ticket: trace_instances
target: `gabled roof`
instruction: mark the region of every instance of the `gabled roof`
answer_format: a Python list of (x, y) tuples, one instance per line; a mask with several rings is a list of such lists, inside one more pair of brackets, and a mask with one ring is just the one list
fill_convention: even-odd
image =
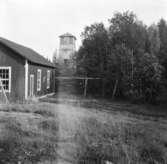
[(58, 36), (61, 37), (70, 37), (68, 36), (73, 37), (76, 39), (77, 38), (73, 35), (69, 33), (65, 33), (65, 34)]
[(33, 63), (39, 64), (52, 67), (57, 67), (52, 63), (36, 52), (30, 48), (23, 46), (8, 40), (4, 38), (0, 37), (0, 42), (17, 53), (21, 56), (25, 58), (29, 61)]

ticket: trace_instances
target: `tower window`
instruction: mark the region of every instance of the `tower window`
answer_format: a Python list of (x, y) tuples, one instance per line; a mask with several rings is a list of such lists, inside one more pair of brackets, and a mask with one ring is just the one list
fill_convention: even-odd
[(64, 39), (64, 43), (69, 43), (69, 37), (65, 37)]

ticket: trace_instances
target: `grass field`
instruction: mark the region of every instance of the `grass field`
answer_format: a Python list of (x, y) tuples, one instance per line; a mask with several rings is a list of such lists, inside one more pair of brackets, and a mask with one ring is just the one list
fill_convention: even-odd
[(1, 107), (0, 116), (0, 164), (23, 164), (29, 164), (33, 163), (42, 164), (70, 164), (74, 163), (79, 164), (100, 164), (107, 163), (107, 161), (117, 164), (167, 164), (167, 115), (165, 109), (158, 107), (147, 105), (134, 105), (123, 102), (111, 102), (104, 100), (96, 100), (96, 101), (85, 99), (84, 100), (78, 99), (77, 101), (69, 100), (55, 100), (51, 97), (52, 104), (47, 102), (42, 102), (29, 105)]

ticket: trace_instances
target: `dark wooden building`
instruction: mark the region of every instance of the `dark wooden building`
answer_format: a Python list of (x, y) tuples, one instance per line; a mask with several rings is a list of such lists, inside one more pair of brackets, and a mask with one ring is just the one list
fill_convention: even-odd
[(38, 98), (49, 94), (53, 94), (55, 90), (55, 65), (43, 57), (33, 50), (24, 46), (18, 44), (10, 41), (1, 37), (0, 38), (0, 74), (1, 80), (4, 86), (4, 90), (5, 90), (7, 96), (12, 99), (29, 98)]

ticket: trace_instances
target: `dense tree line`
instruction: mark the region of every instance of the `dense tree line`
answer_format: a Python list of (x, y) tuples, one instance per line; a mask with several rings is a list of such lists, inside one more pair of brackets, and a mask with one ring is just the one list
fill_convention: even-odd
[(77, 53), (72, 56), (72, 63), (75, 62), (77, 69), (77, 76), (94, 77), (100, 77), (102, 80), (98, 82), (93, 82), (88, 86), (95, 89), (93, 90), (104, 96), (110, 96), (113, 98), (131, 98), (147, 102), (156, 102), (156, 100), (161, 100), (165, 101), (167, 93), (167, 23), (163, 18), (157, 24), (153, 24), (148, 27), (141, 22), (134, 13), (128, 11), (124, 13), (116, 12), (113, 18), (108, 20), (110, 26), (106, 28), (103, 23), (95, 23), (89, 26), (86, 26), (81, 34), (82, 44)]

